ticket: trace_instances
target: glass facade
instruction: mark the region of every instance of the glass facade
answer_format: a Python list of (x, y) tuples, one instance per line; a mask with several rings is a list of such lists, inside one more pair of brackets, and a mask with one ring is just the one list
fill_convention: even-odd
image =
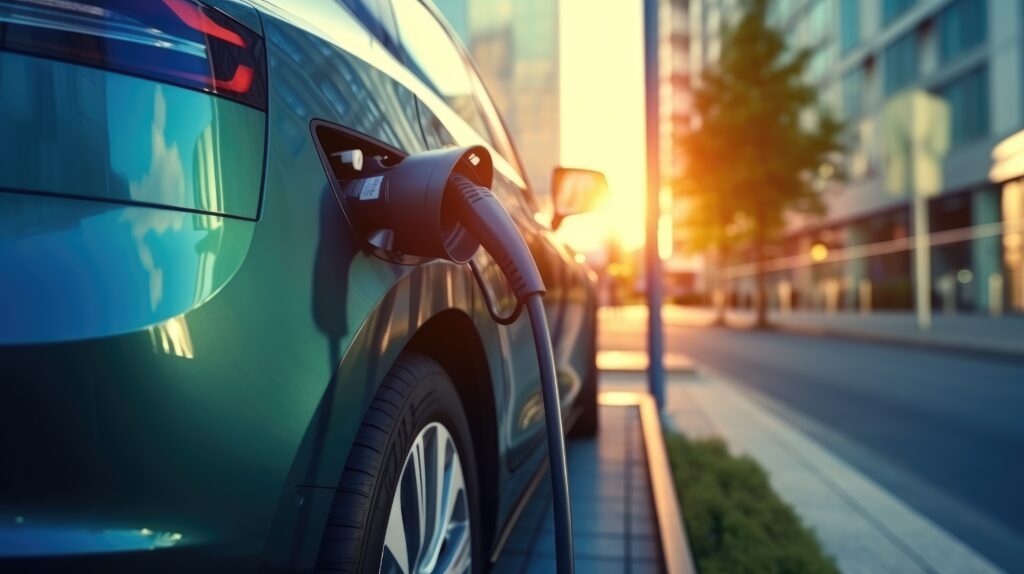
[(887, 96), (894, 94), (900, 90), (915, 83), (918, 75), (918, 56), (916, 31), (912, 31), (898, 39), (885, 49), (883, 61), (884, 65), (884, 91)]
[(906, 12), (908, 10), (916, 3), (916, 0), (882, 0), (882, 7), (883, 23), (887, 24), (891, 23)]
[(954, 147), (988, 135), (989, 131), (989, 81), (987, 67), (983, 67), (974, 70), (938, 89), (939, 96), (948, 103), (951, 115), (951, 142)]
[(987, 35), (987, 0), (957, 0), (942, 11), (938, 16), (939, 44), (939, 51), (940, 61), (945, 63), (955, 59), (962, 54), (984, 43)]
[[(786, 309), (857, 311), (884, 309), (908, 311), (914, 306), (913, 244), (909, 196), (892, 191), (891, 183), (900, 168), (934, 194), (926, 204), (931, 236), (929, 293), (936, 313), (1024, 313), (1024, 167), (1024, 107), (1024, 4), (1018, 0), (991, 2), (987, 0), (825, 0), (826, 33), (817, 33), (818, 0), (772, 0), (769, 16), (790, 42), (790, 54), (801, 48), (823, 55), (811, 56), (809, 77), (816, 79), (822, 104), (840, 94), (842, 118), (847, 122), (847, 180), (825, 195), (829, 210), (825, 221), (794, 223), (770, 257), (791, 257), (791, 261), (779, 261), (771, 279), (774, 303)], [(838, 259), (813, 263), (808, 253), (820, 242)], [(739, 273), (732, 286), (738, 293), (752, 289), (753, 278)], [(909, 148), (901, 163), (893, 159), (909, 141)]]
[(815, 45), (821, 43), (827, 35), (830, 23), (829, 16), (829, 3), (825, 0), (813, 0), (808, 6), (805, 18), (805, 34), (804, 43), (808, 45)]
[(812, 84), (817, 84), (822, 80), (828, 70), (831, 60), (831, 55), (830, 51), (826, 49), (822, 49), (812, 53), (806, 69), (806, 77), (808, 82)]
[(860, 44), (860, 16), (861, 4), (860, 0), (840, 0), (840, 14), (839, 18), (840, 28), (840, 45), (842, 53), (846, 54), (850, 52)]
[(845, 75), (842, 81), (843, 105), (843, 113), (846, 118), (853, 121), (862, 115), (864, 110), (865, 88), (865, 72), (863, 67), (856, 67)]

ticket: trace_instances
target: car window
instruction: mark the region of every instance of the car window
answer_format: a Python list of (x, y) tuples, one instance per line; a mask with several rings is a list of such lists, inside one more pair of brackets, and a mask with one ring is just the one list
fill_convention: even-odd
[(472, 79), (458, 48), (445, 30), (430, 11), (418, 0), (392, 0), (398, 27), (403, 58), (410, 70), (447, 102), (450, 107), (490, 144), (494, 146), (493, 138), (475, 95)]
[(518, 156), (499, 113), (478, 75), (470, 65), (470, 72), (474, 90), (492, 134), (495, 148), (521, 176), (525, 181), (525, 173), (521, 166)]
[(381, 43), (388, 50), (397, 57), (400, 57), (395, 20), (390, 7), (386, 0), (339, 0)]

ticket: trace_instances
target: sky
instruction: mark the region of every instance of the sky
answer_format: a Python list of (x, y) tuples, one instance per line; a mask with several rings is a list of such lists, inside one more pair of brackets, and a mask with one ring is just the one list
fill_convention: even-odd
[(610, 194), (607, 204), (597, 213), (567, 219), (558, 233), (580, 251), (593, 252), (601, 248), (607, 230), (626, 250), (642, 246), (644, 238), (645, 154), (645, 128), (643, 49), (643, 0), (561, 0), (559, 13), (561, 162), (562, 166), (595, 169), (605, 173), (609, 182)]

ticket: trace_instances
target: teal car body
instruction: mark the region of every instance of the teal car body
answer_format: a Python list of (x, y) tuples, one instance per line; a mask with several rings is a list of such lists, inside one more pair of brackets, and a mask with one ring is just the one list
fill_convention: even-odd
[[(546, 457), (539, 382), (528, 319), (498, 327), (490, 316), (469, 268), (437, 260), (400, 265), (375, 256), (355, 234), (335, 196), (322, 132), (352, 134), (404, 155), (448, 145), (491, 145), (409, 69), (399, 42), (392, 46), (351, 4), (329, 0), (210, 0), (202, 8), (224, 14), (262, 40), (265, 51), (266, 109), (192, 87), (10, 46), (24, 1), (0, 0), (0, 348), (0, 570), (169, 571), (305, 571), (313, 567), (332, 497), (360, 422), (383, 376), (404, 349), (432, 355), (453, 376), (471, 425), (482, 481), (487, 549), (495, 553)], [(494, 190), (518, 222), (544, 275), (565, 417), (570, 424), (582, 389), (594, 382), (594, 279), (544, 223), (510, 152), (491, 147), (496, 163)], [(487, 287), (507, 309), (513, 299), (495, 263), (482, 251), (476, 255)]]

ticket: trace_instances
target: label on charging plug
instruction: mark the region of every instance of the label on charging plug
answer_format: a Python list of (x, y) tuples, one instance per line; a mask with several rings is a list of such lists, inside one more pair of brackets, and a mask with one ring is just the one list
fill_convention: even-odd
[(360, 187), (358, 196), (361, 201), (379, 199), (383, 180), (383, 176), (375, 176), (377, 177), (368, 178), (363, 180), (359, 183)]

